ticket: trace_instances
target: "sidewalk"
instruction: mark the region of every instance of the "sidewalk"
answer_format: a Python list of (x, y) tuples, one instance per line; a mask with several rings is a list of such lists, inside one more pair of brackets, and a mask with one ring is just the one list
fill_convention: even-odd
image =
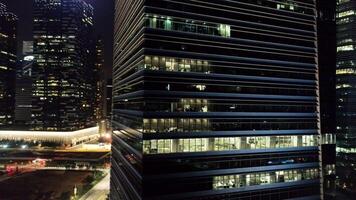
[(91, 189), (84, 195), (79, 199), (81, 200), (106, 200), (109, 193), (110, 181), (110, 174), (108, 173), (104, 178)]

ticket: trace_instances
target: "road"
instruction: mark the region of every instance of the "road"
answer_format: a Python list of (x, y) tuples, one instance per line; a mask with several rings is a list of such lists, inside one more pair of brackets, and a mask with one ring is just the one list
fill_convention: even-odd
[(109, 193), (110, 181), (110, 177), (109, 172), (103, 179), (90, 190), (84, 195), (79, 199), (81, 200), (106, 200)]
[(11, 178), (13, 177), (11, 177), (6, 175), (2, 175), (1, 177), (0, 175), (0, 182), (5, 181)]

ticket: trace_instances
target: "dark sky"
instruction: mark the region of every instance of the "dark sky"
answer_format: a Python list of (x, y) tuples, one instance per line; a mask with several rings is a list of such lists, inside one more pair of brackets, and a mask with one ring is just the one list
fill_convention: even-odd
[[(113, 21), (114, 5), (113, 0), (85, 0), (93, 6), (95, 10), (94, 15), (94, 26), (96, 35), (100, 35), (103, 39), (105, 47), (105, 59), (106, 77), (110, 77), (112, 66), (112, 54), (113, 38), (112, 34), (113, 30)], [(16, 14), (19, 18), (18, 37), (20, 42), (26, 40), (32, 40), (32, 8), (33, 0), (0, 0), (3, 3), (8, 6), (8, 10)]]

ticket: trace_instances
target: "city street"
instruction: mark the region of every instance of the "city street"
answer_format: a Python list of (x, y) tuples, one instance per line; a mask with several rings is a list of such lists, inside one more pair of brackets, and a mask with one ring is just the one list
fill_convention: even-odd
[(90, 190), (83, 196), (79, 199), (82, 200), (106, 200), (109, 193), (110, 179), (110, 174), (108, 173), (103, 179)]

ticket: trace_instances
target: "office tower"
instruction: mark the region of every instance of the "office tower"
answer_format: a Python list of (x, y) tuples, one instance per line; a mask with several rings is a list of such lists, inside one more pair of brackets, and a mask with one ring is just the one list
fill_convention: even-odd
[(105, 87), (106, 87), (105, 91), (105, 95), (106, 101), (105, 99), (105, 104), (104, 109), (105, 107), (104, 116), (106, 116), (106, 118), (111, 119), (112, 113), (112, 91), (113, 87), (112, 83), (112, 79), (107, 79), (105, 82)]
[(93, 25), (93, 7), (82, 0), (34, 0), (34, 51), (35, 63), (32, 71), (34, 79), (33, 80), (34, 89), (32, 103), (32, 129), (38, 131), (72, 131), (95, 126), (93, 102), (94, 88), (92, 84), (93, 64), (93, 55), (91, 41)]
[(14, 120), (14, 113), (15, 91), (15, 76), (16, 72), (17, 52), (17, 24), (18, 20), (17, 16), (7, 10), (6, 6), (0, 2), (0, 129), (9, 128), (13, 124)]
[(356, 135), (354, 130), (356, 129), (356, 100), (354, 95), (356, 84), (356, 60), (355, 49), (356, 36), (354, 33), (356, 10), (356, 5), (354, 0), (347, 1), (337, 0), (337, 7), (336, 19), (337, 29), (337, 53), (336, 76), (336, 100), (337, 104), (336, 117), (337, 156), (336, 171), (338, 179), (339, 187), (346, 190), (347, 192), (351, 191), (356, 192), (356, 168), (355, 164), (356, 160), (356, 141), (355, 139)]
[(23, 41), (22, 47), (21, 58), (18, 62), (17, 72), (16, 77), (16, 84), (15, 107), (15, 120), (16, 130), (30, 130), (31, 120), (32, 96), (32, 69), (34, 61), (33, 50), (33, 41)]
[(144, 1), (140, 0), (116, 0), (113, 85), (113, 131), (111, 185), (111, 199), (161, 199), (201, 200), (222, 199), (321, 199), (319, 131), (319, 114), (316, 37), (316, 9), (314, 0), (282, 1), (256, 0), (223, 1), (167, 0)]
[(102, 38), (98, 38), (95, 43), (95, 60), (94, 77), (94, 81), (93, 85), (95, 85), (95, 106), (94, 104), (95, 110), (95, 117), (97, 122), (101, 121), (101, 120), (105, 119), (104, 114), (104, 98), (105, 93), (104, 82), (104, 46)]
[(108, 79), (106, 80), (105, 81), (105, 94), (104, 109), (104, 113), (106, 128), (106, 130), (111, 130), (112, 124), (111, 126), (112, 110), (112, 87), (113, 89), (112, 83), (112, 79)]
[(30, 130), (31, 120), (32, 97), (32, 77), (28, 76), (22, 76), (16, 78), (16, 93), (15, 114), (15, 126), (16, 124), (15, 130)]
[(23, 41), (22, 46), (22, 56), (24, 56), (24, 57), (33, 55), (33, 41)]
[(336, 140), (335, 136), (336, 128), (336, 120), (335, 116), (336, 106), (335, 76), (336, 64), (336, 23), (335, 19), (336, 9), (336, 4), (334, 0), (317, 0), (318, 22), (317, 21), (318, 28), (318, 55), (319, 77), (320, 93), (319, 91), (320, 99), (320, 115), (322, 139), (322, 156), (323, 182), (324, 199), (330, 199), (333, 195), (335, 188), (335, 182), (336, 176), (335, 172), (336, 156)]
[(107, 132), (107, 120), (105, 114), (104, 116), (105, 110), (104, 106), (106, 101), (105, 97), (105, 93), (106, 87), (105, 88), (104, 67), (104, 46), (103, 41), (99, 36), (94, 42), (95, 49), (94, 50), (95, 54), (94, 61), (93, 84), (95, 87), (95, 99), (93, 103), (94, 109), (95, 120), (97, 123), (99, 127), (99, 133), (102, 134), (106, 134)]
[(22, 50), (22, 62), (20, 70), (18, 74), (20, 76), (32, 76), (32, 70), (34, 59), (33, 52), (34, 54), (33, 47), (33, 41), (23, 41)]

